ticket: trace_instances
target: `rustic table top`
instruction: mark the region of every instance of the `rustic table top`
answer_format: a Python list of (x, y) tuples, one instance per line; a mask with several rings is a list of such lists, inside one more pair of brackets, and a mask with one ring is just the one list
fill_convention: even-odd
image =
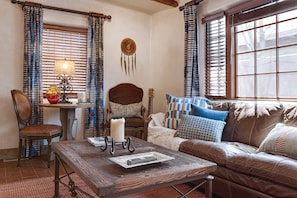
[(100, 147), (95, 147), (85, 140), (75, 141), (70, 141), (52, 142), (52, 149), (75, 173), (79, 175), (98, 196), (107, 197), (111, 197), (143, 191), (187, 182), (205, 178), (211, 173), (216, 170), (216, 164), (187, 154), (162, 147), (136, 138), (132, 138), (132, 144), (135, 148), (135, 153), (130, 153), (127, 149), (123, 149), (121, 145), (116, 147), (114, 157), (154, 151), (173, 157), (175, 159), (164, 162), (126, 169), (112, 161), (108, 158), (112, 157), (108, 148), (105, 152), (101, 151)]
[(58, 108), (85, 108), (95, 107), (95, 104), (93, 103), (61, 103), (53, 104), (47, 103), (43, 103), (38, 105), (42, 107)]

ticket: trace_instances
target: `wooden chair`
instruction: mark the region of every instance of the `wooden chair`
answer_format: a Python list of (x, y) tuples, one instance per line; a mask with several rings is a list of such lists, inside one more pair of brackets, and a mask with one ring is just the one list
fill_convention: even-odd
[(46, 124), (40, 125), (31, 125), (30, 122), (32, 115), (32, 106), (28, 98), (22, 91), (18, 90), (11, 90), (11, 93), (15, 111), (18, 122), (19, 132), (19, 138), (18, 159), (17, 166), (20, 166), (20, 162), (22, 147), (22, 140), (24, 139), (28, 139), (30, 144), (29, 151), (29, 157), (30, 159), (31, 155), (32, 140), (39, 140), (46, 139), (48, 143), (48, 151), (47, 155), (48, 163), (48, 168), (50, 167), (51, 143), (52, 138), (60, 136), (61, 138), (62, 134), (62, 127), (57, 125)]
[[(138, 138), (146, 140), (147, 138), (147, 128), (145, 122), (145, 108), (142, 104), (143, 96), (143, 90), (133, 84), (127, 83), (122, 83), (110, 89), (108, 93), (109, 97), (109, 102), (111, 102), (117, 104), (119, 106), (123, 105), (123, 107), (127, 105), (132, 105), (141, 103), (141, 108), (140, 108), (137, 116), (125, 115), (119, 116), (118, 118), (122, 117), (125, 118), (125, 135), (127, 136), (131, 136), (138, 137)], [(110, 134), (110, 120), (115, 114), (119, 115), (118, 112), (112, 112), (114, 111), (111, 107), (111, 103), (110, 103), (108, 107), (107, 108), (107, 114), (106, 125), (107, 135)], [(117, 109), (118, 110), (121, 108)]]

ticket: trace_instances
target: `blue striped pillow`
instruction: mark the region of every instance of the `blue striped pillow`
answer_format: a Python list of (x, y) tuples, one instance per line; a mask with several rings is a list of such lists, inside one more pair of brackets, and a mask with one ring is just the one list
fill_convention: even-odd
[(191, 111), (191, 105), (193, 104), (207, 109), (209, 101), (207, 98), (201, 97), (194, 97), (190, 98), (184, 97), (176, 97), (170, 94), (166, 94), (167, 107), (168, 109), (165, 116), (164, 122), (164, 126), (168, 128), (175, 129), (177, 128), (180, 121), (182, 115), (189, 115)]

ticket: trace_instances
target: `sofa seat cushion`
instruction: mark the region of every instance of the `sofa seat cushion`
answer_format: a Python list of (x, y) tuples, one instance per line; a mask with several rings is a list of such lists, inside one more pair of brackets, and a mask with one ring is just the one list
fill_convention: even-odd
[(256, 153), (256, 148), (251, 146), (236, 142), (219, 142), (221, 143), (201, 140), (196, 140), (192, 139), (181, 143), (180, 146), (179, 151), (193, 155), (214, 162), (218, 164), (218, 166), (222, 166), (226, 167), (227, 161), (228, 161), (233, 157), (238, 155), (242, 155), (246, 153)]
[(226, 164), (227, 168), (231, 169), (231, 170), (256, 177), (283, 185), (286, 185), (293, 188), (296, 188), (297, 180), (296, 174), (297, 170), (297, 161), (283, 156), (277, 155), (273, 155), (262, 152), (258, 153), (238, 153), (229, 158)]
[(296, 191), (297, 187), (293, 188), (282, 184), (278, 185), (273, 181), (269, 181), (261, 178), (231, 170), (227, 168), (218, 166), (216, 171), (212, 175), (214, 176), (213, 185), (213, 192), (219, 191), (224, 192), (224, 197), (241, 198), (239, 197), (248, 198), (296, 198)]

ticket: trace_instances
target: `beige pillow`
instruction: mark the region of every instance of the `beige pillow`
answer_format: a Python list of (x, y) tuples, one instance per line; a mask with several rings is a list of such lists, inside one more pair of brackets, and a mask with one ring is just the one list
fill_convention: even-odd
[(263, 141), (260, 146), (257, 152), (264, 152), (274, 154), (281, 155), (292, 158), (297, 159), (297, 129), (296, 127), (286, 126), (285, 124), (279, 123), (269, 132), (269, 133)]
[(111, 112), (110, 118), (135, 117), (137, 117), (142, 118), (141, 111), (142, 106), (142, 102), (129, 104), (128, 105), (124, 105), (112, 102), (109, 102), (110, 106)]

